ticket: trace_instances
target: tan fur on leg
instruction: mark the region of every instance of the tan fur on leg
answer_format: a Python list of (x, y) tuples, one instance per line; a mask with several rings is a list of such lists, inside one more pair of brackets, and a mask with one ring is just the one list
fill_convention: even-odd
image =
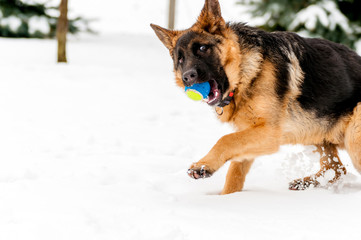
[(349, 125), (346, 131), (345, 144), (347, 150), (352, 160), (354, 166), (361, 174), (361, 104), (357, 104), (359, 105), (355, 108), (353, 116)]
[(188, 175), (196, 179), (201, 178), (209, 177), (216, 171), (226, 162), (229, 160), (237, 158), (242, 159), (252, 159), (261, 155), (270, 154), (277, 152), (279, 148), (279, 144), (276, 131), (268, 127), (261, 126), (259, 127), (251, 128), (241, 132), (238, 132), (226, 135), (222, 137), (205, 157), (196, 163), (193, 163), (188, 171)]
[(236, 161), (232, 161), (228, 170), (227, 177), (226, 175), (226, 180), (222, 193), (221, 192), (222, 195), (237, 192), (242, 190), (243, 188), (246, 176), (250, 169), (252, 165), (254, 160), (245, 160), (241, 162)]
[(320, 155), (320, 162), (321, 168), (316, 174), (306, 177), (302, 179), (297, 179), (290, 183), (289, 188), (291, 190), (303, 190), (307, 188), (312, 185), (315, 186), (320, 186), (320, 179), (324, 177), (326, 172), (329, 170), (333, 170), (335, 175), (332, 179), (327, 182), (329, 183), (333, 183), (340, 179), (342, 175), (346, 174), (346, 169), (340, 160), (338, 154), (336, 145), (325, 142), (323, 145), (317, 145), (317, 150), (314, 152), (318, 152)]

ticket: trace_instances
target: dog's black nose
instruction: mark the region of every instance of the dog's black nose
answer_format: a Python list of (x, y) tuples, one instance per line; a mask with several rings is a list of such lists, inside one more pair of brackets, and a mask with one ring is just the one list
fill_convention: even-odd
[(198, 74), (196, 70), (194, 69), (190, 69), (192, 70), (189, 70), (184, 73), (183, 74), (183, 80), (186, 86), (190, 86), (194, 84), (194, 82), (195, 84), (198, 78)]

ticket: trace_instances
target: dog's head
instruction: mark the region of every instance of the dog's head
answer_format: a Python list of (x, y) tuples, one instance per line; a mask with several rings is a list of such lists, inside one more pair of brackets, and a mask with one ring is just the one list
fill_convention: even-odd
[(223, 97), (227, 95), (232, 86), (227, 75), (227, 65), (230, 66), (232, 60), (230, 52), (235, 44), (229, 44), (229, 40), (230, 30), (221, 15), (220, 6), (218, 0), (206, 0), (205, 4), (197, 21), (191, 28), (181, 31), (174, 31), (166, 29), (156, 25), (151, 24), (151, 26), (162, 43), (167, 47), (174, 62), (174, 69), (177, 85), (181, 87), (190, 86), (196, 83), (209, 82), (211, 86), (211, 91), (208, 97), (208, 104), (213, 106), (221, 102)]

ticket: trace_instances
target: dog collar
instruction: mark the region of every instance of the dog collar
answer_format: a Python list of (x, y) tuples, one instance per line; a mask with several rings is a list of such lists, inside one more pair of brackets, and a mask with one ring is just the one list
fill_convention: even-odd
[(229, 105), (233, 98), (235, 90), (234, 90), (230, 92), (227, 97), (222, 100), (217, 106), (217, 107), (221, 107), (222, 108), (228, 105)]
[[(233, 98), (235, 90), (234, 90), (230, 92), (227, 97), (220, 102), (215, 108), (215, 111), (220, 117), (223, 113), (223, 107), (224, 107), (230, 104), (230, 103)], [(219, 108), (218, 110), (216, 109)], [(220, 112), (219, 110), (220, 108)]]

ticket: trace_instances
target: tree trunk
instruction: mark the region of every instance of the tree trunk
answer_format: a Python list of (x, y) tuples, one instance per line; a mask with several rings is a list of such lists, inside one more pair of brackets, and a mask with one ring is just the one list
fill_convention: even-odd
[(174, 30), (172, 29), (174, 29), (175, 21), (175, 10), (176, 0), (169, 0), (169, 12), (168, 25), (168, 29)]
[(58, 63), (61, 62), (67, 62), (66, 53), (66, 37), (68, 30), (68, 20), (67, 16), (68, 10), (68, 0), (61, 0), (60, 7), (59, 5), (60, 14), (57, 25), (57, 30), (56, 34), (58, 43)]

